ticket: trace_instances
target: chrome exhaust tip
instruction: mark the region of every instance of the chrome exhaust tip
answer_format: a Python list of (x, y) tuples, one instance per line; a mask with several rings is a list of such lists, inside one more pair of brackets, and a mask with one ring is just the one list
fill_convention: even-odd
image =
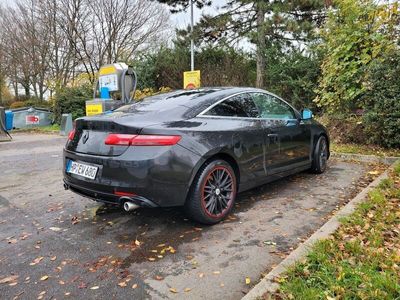
[(130, 201), (125, 201), (127, 202), (124, 202), (123, 206), (124, 210), (128, 212), (128, 211), (132, 211), (140, 207), (138, 206), (140, 205), (134, 204), (134, 203)]

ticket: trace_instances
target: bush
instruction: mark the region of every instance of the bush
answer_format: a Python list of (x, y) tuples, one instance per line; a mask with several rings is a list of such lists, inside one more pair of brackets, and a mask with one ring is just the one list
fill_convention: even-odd
[(23, 95), (15, 98), (14, 99), (11, 103), (9, 107), (11, 108), (9, 109), (14, 109), (24, 107), (35, 107), (48, 108), (52, 108), (53, 105), (52, 101), (42, 101), (39, 99), (35, 97), (30, 97)]
[[(254, 85), (255, 79), (255, 61), (250, 55), (227, 46), (222, 47), (207, 47), (199, 49), (196, 53), (195, 68), (201, 71), (201, 86), (250, 86)], [(190, 56), (189, 45), (184, 42), (180, 42), (176, 41), (175, 46), (171, 48), (162, 47), (158, 52), (140, 57), (136, 60), (128, 63), (133, 65), (138, 75), (138, 89), (142, 90), (146, 88), (150, 88), (156, 90), (166, 86), (176, 89), (183, 89), (183, 72), (190, 70)]]
[(82, 85), (84, 86), (72, 87), (66, 87), (59, 90), (56, 94), (54, 100), (54, 114), (56, 123), (60, 124), (61, 120), (61, 115), (65, 113), (71, 113), (73, 119), (84, 116), (85, 114), (85, 102), (88, 100), (92, 100), (93, 96), (93, 90), (92, 86), (88, 85)]
[(318, 110), (313, 100), (316, 96), (315, 91), (317, 87), (318, 77), (320, 74), (320, 59), (312, 49), (308, 54), (295, 48), (289, 51), (276, 47), (270, 46), (265, 51), (267, 62), (265, 77), (266, 79), (266, 86), (268, 90), (276, 94), (289, 102), (298, 109), (309, 108), (318, 113)]
[(26, 106), (26, 103), (23, 101), (14, 101), (16, 102), (12, 102), (10, 105), (10, 109), (14, 109), (24, 107)]
[(386, 56), (383, 62), (376, 62), (372, 65), (368, 82), (368, 91), (365, 96), (364, 100), (365, 104), (365, 114), (363, 118), (364, 129), (368, 138), (367, 142), (387, 147), (400, 148), (400, 82), (399, 78), (400, 70), (400, 55), (397, 53), (393, 53)]
[(326, 114), (321, 117), (317, 120), (327, 127), (331, 140), (337, 143), (342, 143), (346, 144), (350, 143), (359, 144), (366, 144), (367, 140), (367, 136), (365, 132), (365, 127), (362, 121), (362, 117), (353, 115), (350, 116), (346, 115), (341, 116), (337, 114)]

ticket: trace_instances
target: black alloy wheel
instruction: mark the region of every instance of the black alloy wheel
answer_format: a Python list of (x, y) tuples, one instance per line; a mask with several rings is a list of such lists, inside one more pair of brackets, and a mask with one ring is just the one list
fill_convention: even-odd
[(232, 208), (234, 203), (237, 191), (236, 175), (233, 169), (226, 161), (220, 160), (213, 160), (202, 167), (195, 179), (189, 196), (185, 205), (186, 211), (191, 218), (202, 223), (209, 224), (214, 224), (219, 222), (228, 215)]

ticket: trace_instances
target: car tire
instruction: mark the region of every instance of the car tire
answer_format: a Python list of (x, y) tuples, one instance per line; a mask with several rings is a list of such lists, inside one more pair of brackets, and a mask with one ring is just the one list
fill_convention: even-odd
[(184, 207), (186, 213), (191, 219), (204, 224), (216, 224), (225, 218), (231, 211), (234, 205), (237, 192), (237, 181), (235, 173), (233, 169), (229, 163), (221, 159), (217, 159), (205, 163), (198, 172), (193, 182), (186, 202)]
[(312, 165), (311, 170), (314, 173), (319, 174), (324, 173), (327, 167), (328, 153), (328, 144), (327, 140), (325, 136), (320, 136), (316, 144), (314, 149)]

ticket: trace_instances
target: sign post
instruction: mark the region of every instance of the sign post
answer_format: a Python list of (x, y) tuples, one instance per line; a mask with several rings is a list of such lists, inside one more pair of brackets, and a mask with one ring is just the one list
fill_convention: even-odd
[(190, 71), (184, 72), (184, 89), (195, 89), (200, 88), (201, 84), (200, 70), (196, 70), (194, 71)]

